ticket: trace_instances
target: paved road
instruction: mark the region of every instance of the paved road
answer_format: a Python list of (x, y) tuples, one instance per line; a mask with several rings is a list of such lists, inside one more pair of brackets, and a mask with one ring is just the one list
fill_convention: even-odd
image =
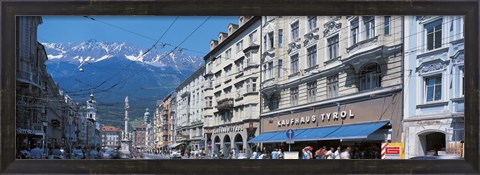
[(170, 159), (170, 156), (166, 155), (162, 155), (158, 154), (159, 155), (155, 154), (150, 154), (144, 153), (144, 155), (143, 159)]

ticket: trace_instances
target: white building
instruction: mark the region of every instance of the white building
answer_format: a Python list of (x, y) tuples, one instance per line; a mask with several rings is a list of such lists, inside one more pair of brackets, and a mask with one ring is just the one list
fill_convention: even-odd
[(185, 144), (187, 149), (189, 148), (191, 151), (200, 150), (204, 148), (203, 132), (204, 117), (203, 112), (203, 107), (205, 106), (203, 89), (204, 85), (204, 76), (205, 68), (206, 67), (202, 66), (176, 88), (177, 100), (177, 104), (176, 125), (176, 131), (175, 140), (177, 144)]
[(404, 122), (405, 144), (405, 158), (424, 155), (430, 151), (434, 151), (438, 154), (460, 154), (461, 150), (455, 149), (456, 145), (461, 147), (464, 137), (464, 23), (463, 17), (457, 16), (410, 16), (405, 18), (405, 24), (404, 31), (405, 35), (404, 84)]
[(260, 26), (261, 22), (260, 17), (239, 16), (239, 25), (231, 24), (228, 27), (228, 33), (220, 32), (218, 40), (212, 40), (210, 44), (211, 50), (204, 58), (205, 62), (205, 83), (204, 92), (205, 100), (204, 115), (205, 117), (204, 124), (206, 147), (207, 155), (219, 155), (222, 151), (226, 156), (229, 150), (236, 150), (236, 154), (241, 150), (250, 153), (251, 149), (247, 142), (250, 137), (258, 135), (260, 103), (259, 85), (260, 81), (260, 65), (261, 55), (260, 48), (261, 40), (260, 36), (261, 30)]

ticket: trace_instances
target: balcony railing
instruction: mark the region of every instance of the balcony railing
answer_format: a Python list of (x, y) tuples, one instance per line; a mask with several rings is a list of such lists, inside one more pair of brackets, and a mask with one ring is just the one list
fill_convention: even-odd
[(43, 88), (45, 86), (44, 84), (40, 82), (40, 75), (38, 74), (33, 74), (30, 72), (23, 71), (19, 71), (18, 73), (17, 71), (17, 79), (23, 81), (27, 83), (31, 83), (38, 86), (39, 87)]
[(234, 102), (233, 98), (224, 98), (222, 99), (217, 101), (217, 109), (220, 110), (225, 110), (233, 108), (234, 104)]

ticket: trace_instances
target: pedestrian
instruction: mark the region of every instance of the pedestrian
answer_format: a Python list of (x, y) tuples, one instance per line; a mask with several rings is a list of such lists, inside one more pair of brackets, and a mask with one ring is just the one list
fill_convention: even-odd
[(332, 147), (330, 147), (330, 151), (329, 149), (325, 154), (326, 159), (334, 159), (334, 148)]
[(350, 159), (350, 153), (351, 149), (352, 148), (348, 147), (340, 154), (340, 159)]
[(42, 159), (43, 157), (43, 150), (41, 149), (39, 144), (37, 144), (33, 150), (32, 148), (31, 154), (31, 158), (34, 159)]
[(319, 149), (315, 152), (315, 159), (321, 159), (319, 160), (324, 159), (325, 159), (326, 147), (323, 147)]
[(334, 152), (334, 159), (340, 159), (340, 153), (341, 147), (340, 146), (336, 148), (338, 149)]
[(25, 147), (24, 146), (20, 152), (20, 159), (29, 159), (31, 158), (30, 151)]
[(302, 149), (303, 160), (304, 159), (312, 159), (313, 157), (311, 151), (312, 150), (314, 149), (310, 146), (308, 146)]
[(271, 154), (272, 155), (272, 159), (277, 159), (278, 157), (278, 149), (274, 149)]
[(280, 147), (278, 150), (278, 159), (284, 159), (284, 156), (282, 151)]

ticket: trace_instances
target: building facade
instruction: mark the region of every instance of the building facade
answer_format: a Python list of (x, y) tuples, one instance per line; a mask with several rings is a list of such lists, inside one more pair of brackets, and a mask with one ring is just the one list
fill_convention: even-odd
[[(401, 142), (402, 98), (402, 69), (402, 17), (392, 16), (263, 16), (262, 20), (262, 49), (261, 110), (261, 135), (253, 139), (250, 143), (261, 143), (269, 150), (279, 147), (285, 149), (287, 138), (285, 132), (291, 128), (294, 132), (292, 148), (298, 151), (306, 145), (334, 147), (341, 146), (354, 146), (363, 149), (375, 148), (375, 152), (380, 152), (380, 144), (386, 140), (393, 142)], [(359, 132), (364, 128), (367, 133)]]
[(45, 99), (46, 89), (46, 78), (47, 74), (44, 62), (48, 59), (45, 50), (37, 40), (37, 28), (42, 22), (42, 17), (18, 17), (19, 21), (17, 23), (17, 35), (18, 41), (16, 46), (17, 50), (16, 66), (16, 97), (17, 101), (16, 116), (16, 143), (18, 151), (23, 147), (26, 148), (33, 148), (34, 145), (38, 143), (44, 144), (46, 139), (47, 122), (46, 115), (47, 100)]
[(115, 149), (119, 147), (120, 147), (121, 143), (120, 144), (121, 138), (122, 130), (118, 128), (111, 126), (103, 126), (102, 129), (102, 149)]
[(220, 32), (218, 40), (212, 40), (210, 44), (211, 50), (204, 58), (205, 62), (205, 74), (204, 99), (205, 103), (204, 110), (204, 128), (206, 151), (209, 156), (222, 154), (227, 155), (230, 150), (236, 150), (236, 154), (240, 151), (251, 152), (251, 145), (247, 144), (248, 139), (259, 133), (259, 122), (260, 100), (259, 96), (260, 78), (260, 65), (261, 53), (260, 49), (261, 39), (261, 22), (260, 17), (244, 16), (239, 16), (239, 25), (233, 24), (228, 25), (228, 33)]
[(203, 92), (204, 82), (204, 77), (203, 77), (205, 70), (204, 66), (202, 66), (176, 88), (177, 109), (176, 110), (177, 112), (175, 122), (175, 131), (176, 133), (175, 138), (175, 142), (181, 144), (185, 144), (187, 149), (191, 151), (196, 151), (204, 149), (205, 142), (203, 139), (203, 124), (204, 116), (203, 118), (204, 96)]
[(159, 135), (161, 137), (160, 140), (156, 145), (160, 145), (160, 149), (165, 150), (167, 150), (176, 147), (175, 141), (174, 136), (175, 138), (175, 127), (176, 105), (176, 93), (174, 92), (167, 96), (163, 99), (161, 105), (157, 105), (156, 112), (157, 113), (159, 113), (161, 119), (160, 120), (160, 124), (158, 125), (160, 130)]
[(134, 129), (134, 139), (133, 143), (135, 147), (135, 148), (140, 149), (145, 149), (146, 143), (146, 125), (144, 124), (140, 124), (142, 125), (135, 126)]
[(405, 20), (405, 61), (404, 59), (405, 71), (404, 84), (405, 90), (404, 99), (405, 103), (404, 108), (405, 154), (405, 158), (424, 155), (432, 151), (436, 154), (453, 154), (462, 155), (461, 146), (457, 147), (458, 144), (463, 145), (464, 137), (464, 30), (464, 18), (459, 16), (407, 16)]

